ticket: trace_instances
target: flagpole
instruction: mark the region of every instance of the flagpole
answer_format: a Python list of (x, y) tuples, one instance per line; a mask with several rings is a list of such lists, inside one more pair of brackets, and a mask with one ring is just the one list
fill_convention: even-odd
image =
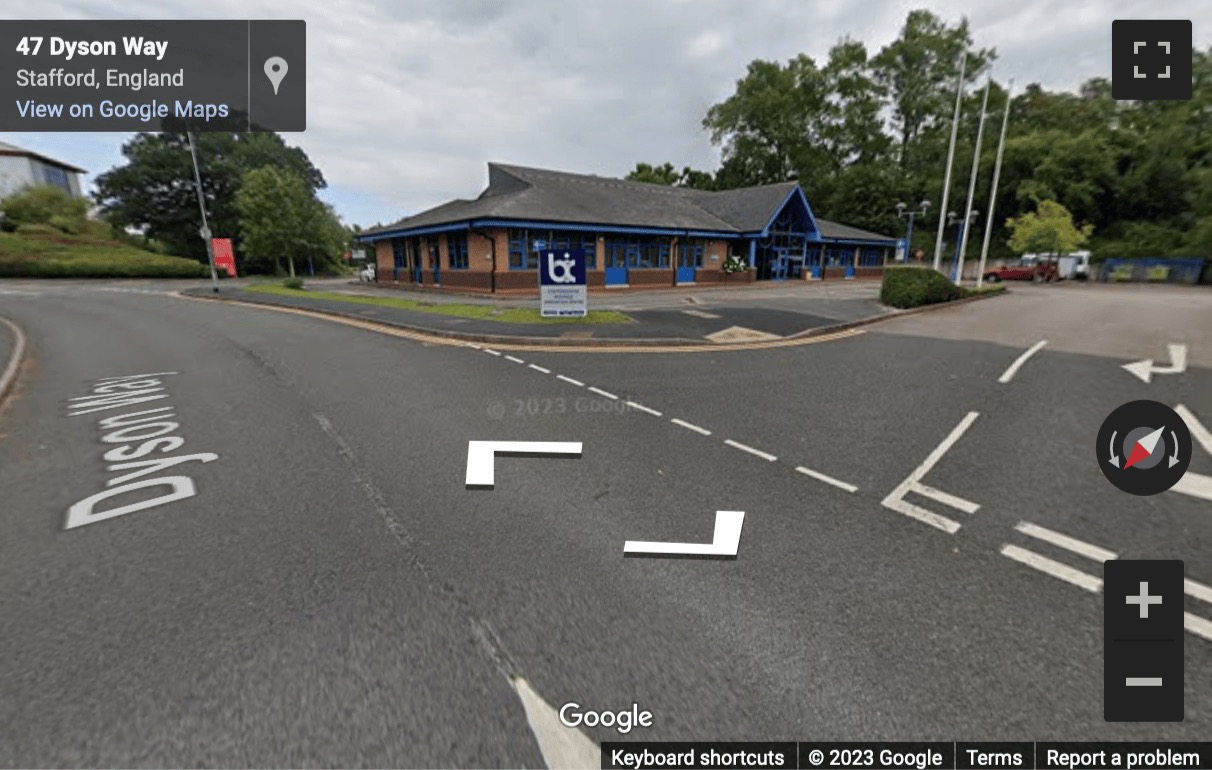
[(986, 118), (986, 111), (992, 78), (989, 74), (981, 108), (981, 112), (978, 124), (978, 131), (975, 143), (972, 167), (964, 214), (963, 230), (956, 268), (955, 280), (958, 285), (963, 280), (963, 267), (966, 249), (971, 229), (973, 211), (972, 206), (978, 174), (983, 131)]
[(993, 176), (988, 213), (980, 258), (979, 268), (977, 276), (977, 288), (982, 286), (991, 234), (994, 224), (994, 213), (1004, 149), (1007, 130), (1013, 84), (1013, 80), (1010, 80), (1007, 87), (1006, 102)]
[(943, 186), (933, 266), (935, 271), (940, 270), (943, 239), (948, 200), (960, 112), (966, 63), (966, 49), (962, 54), (957, 81), (956, 100), (944, 181)]

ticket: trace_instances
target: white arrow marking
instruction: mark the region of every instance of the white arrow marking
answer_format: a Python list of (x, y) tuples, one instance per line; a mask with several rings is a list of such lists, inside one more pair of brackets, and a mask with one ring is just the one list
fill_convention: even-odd
[(1110, 462), (1113, 466), (1118, 468), (1120, 464), (1119, 458), (1116, 452), (1116, 446), (1115, 439), (1118, 432), (1114, 431), (1110, 441)]
[(514, 456), (561, 457), (582, 457), (582, 442), (528, 442), (506, 441), (468, 441), (466, 485), (470, 489), (492, 489), (494, 484), (495, 455)]
[[(1188, 470), (1170, 490), (1212, 502), (1212, 477)], [(1208, 454), (1212, 455), (1212, 433), (1196, 419), (1195, 415), (1183, 405), (1176, 405), (1175, 410), (1187, 426), (1193, 438)]]
[(693, 558), (736, 558), (745, 514), (741, 511), (717, 511), (713, 542), (709, 544), (635, 541), (625, 541), (624, 556), (655, 556)]
[(1186, 371), (1188, 350), (1186, 344), (1169, 344), (1168, 347), (1172, 364), (1166, 367), (1155, 367), (1153, 360), (1149, 359), (1123, 365), (1125, 369), (1146, 383), (1150, 382), (1153, 374), (1178, 374)]

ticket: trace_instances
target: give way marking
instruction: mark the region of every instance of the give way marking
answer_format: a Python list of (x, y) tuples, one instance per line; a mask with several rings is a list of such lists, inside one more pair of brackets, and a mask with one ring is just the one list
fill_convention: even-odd
[(904, 481), (893, 490), (882, 502), (883, 506), (952, 534), (960, 529), (961, 525), (956, 521), (904, 500), (907, 494), (914, 493), (969, 514), (973, 514), (980, 508), (978, 504), (927, 485), (921, 481), (963, 435), (979, 416), (979, 412), (969, 412), (951, 432)]
[[(1189, 469), (1170, 490), (1212, 502), (1212, 476), (1196, 473)], [(1182, 419), (1187, 426), (1192, 437), (1203, 449), (1208, 455), (1212, 457), (1212, 434), (1195, 416), (1188, 408), (1180, 404), (1175, 407), (1175, 411)]]

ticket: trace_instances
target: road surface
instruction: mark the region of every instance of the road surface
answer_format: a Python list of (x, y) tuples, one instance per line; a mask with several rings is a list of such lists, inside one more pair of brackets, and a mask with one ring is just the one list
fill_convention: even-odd
[[(1102, 418), (1126, 400), (1155, 398), (1212, 427), (1212, 296), (1194, 289), (1115, 293), (1104, 287), (1029, 287), (1010, 296), (881, 323), (851, 337), (776, 349), (685, 353), (534, 353), (411, 340), (299, 315), (168, 296), (153, 288), (25, 283), (0, 295), (0, 313), (25, 328), (31, 353), (15, 396), (0, 414), (0, 691), (0, 766), (537, 766), (597, 760), (592, 745), (609, 740), (1198, 740), (1212, 732), (1212, 446), (1196, 445), (1190, 487), (1144, 499), (1124, 495), (1103, 479), (1093, 445)], [(1103, 721), (1101, 559), (1184, 558), (1188, 578), (1184, 723), (1108, 724)], [(711, 542), (715, 511), (746, 512), (736, 560), (623, 558), (625, 541)], [(468, 441), (582, 441), (581, 458), (496, 458), (494, 490), (466, 489)], [(591, 711), (643, 709), (653, 714), (651, 728), (550, 728), (554, 711), (571, 702)], [(1169, 343), (1187, 346), (1189, 367), (1144, 382), (1121, 367), (1144, 356), (1165, 367)], [(99, 514), (173, 492), (182, 498), (107, 519)], [(99, 499), (105, 490), (167, 476), (179, 481)]]

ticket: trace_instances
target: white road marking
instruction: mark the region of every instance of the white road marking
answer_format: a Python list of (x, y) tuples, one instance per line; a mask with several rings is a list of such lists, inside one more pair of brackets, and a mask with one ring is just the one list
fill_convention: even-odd
[[(1170, 490), (1205, 500), (1212, 501), (1212, 476), (1194, 472), (1189, 469)], [(1212, 434), (1196, 417), (1188, 408), (1180, 404), (1175, 407), (1175, 411), (1182, 419), (1187, 426), (1192, 437), (1205, 452), (1212, 456)]]
[(979, 509), (980, 505), (921, 483), (921, 479), (933, 468), (970, 427), (979, 416), (979, 412), (969, 412), (951, 432), (902, 483), (895, 488), (882, 502), (883, 506), (952, 534), (960, 529), (961, 525), (956, 521), (906, 501), (903, 497), (912, 491), (971, 515)]
[(720, 315), (698, 310), (683, 310), (682, 313), (693, 316), (708, 319), (717, 319), (722, 317)]
[(735, 448), (772, 462), (777, 460), (776, 456), (770, 454), (741, 443), (728, 439), (724, 443)]
[(1202, 637), (1207, 640), (1212, 641), (1212, 622), (1188, 612), (1184, 612), (1184, 625), (1187, 631)]
[(582, 442), (505, 441), (473, 441), (468, 441), (468, 449), (465, 481), (467, 488), (494, 488), (495, 457), (497, 453), (513, 456), (535, 456), (546, 457), (557, 456), (582, 457)]
[(1099, 563), (1117, 559), (1117, 554), (1109, 550), (1028, 522), (1021, 522), (1014, 528), (1020, 532), (1081, 555)]
[(1144, 382), (1150, 384), (1153, 374), (1178, 374), (1186, 371), (1188, 350), (1186, 344), (1167, 344), (1171, 359), (1171, 364), (1163, 367), (1156, 367), (1152, 358), (1123, 365), (1123, 368)]
[(696, 432), (706, 436), (712, 435), (711, 431), (690, 423), (684, 421), (677, 418), (671, 418), (671, 423), (678, 425), (682, 427)]
[(505, 355), (504, 358), (513, 362), (524, 365), (525, 361), (519, 358), (515, 357), (511, 355)]
[(1212, 604), (1212, 588), (1188, 578), (1184, 580), (1184, 590), (1187, 595)]
[(469, 347), (476, 350), (483, 350), (483, 347), (479, 345), (472, 343), (468, 343), (468, 347)]
[(512, 679), (513, 687), (524, 707), (528, 723), (535, 737), (546, 765), (550, 768), (568, 768), (572, 770), (593, 770), (600, 767), (601, 749), (579, 729), (566, 726), (560, 721), (558, 711), (539, 696), (524, 678)]
[(0, 322), (4, 323), (12, 332), (14, 341), (10, 356), (3, 371), (0, 375), (0, 403), (2, 403), (6, 395), (15, 382), (18, 370), (24, 358), (26, 343), (26, 337), (21, 327), (5, 318), (0, 317)]
[(1010, 545), (1004, 545), (999, 551), (1005, 556), (1052, 576), (1070, 583), (1093, 593), (1098, 593), (1102, 586), (1102, 580), (1086, 573), (1018, 546)]
[(797, 466), (796, 471), (808, 476), (851, 493), (857, 492), (857, 486), (844, 482), (820, 472), (801, 466)]
[(534, 364), (529, 364), (529, 368), (540, 372), (546, 374), (551, 374), (550, 370)]
[(499, 356), (503, 355), (497, 351), (492, 349), (484, 348), (483, 351), (484, 352), (494, 356)]
[(594, 387), (589, 387), (588, 390), (608, 398), (617, 400), (619, 396)]
[(739, 549), (739, 544), (745, 513), (740, 511), (717, 511), (716, 515), (713, 539), (711, 544), (642, 541), (625, 541), (624, 556), (631, 555), (677, 556), (688, 557), (700, 556), (712, 558), (735, 557)]
[(1028, 359), (1048, 344), (1048, 340), (1041, 340), (1023, 353), (1011, 364), (999, 378), (998, 382), (1003, 384), (1009, 383), (1022, 366), (1026, 363)]
[(626, 404), (631, 407), (648, 413), (658, 417), (662, 416), (662, 413), (632, 401), (628, 400)]
[(563, 375), (557, 375), (557, 379), (559, 379), (579, 387), (584, 387), (584, 383), (571, 378), (567, 377)]

